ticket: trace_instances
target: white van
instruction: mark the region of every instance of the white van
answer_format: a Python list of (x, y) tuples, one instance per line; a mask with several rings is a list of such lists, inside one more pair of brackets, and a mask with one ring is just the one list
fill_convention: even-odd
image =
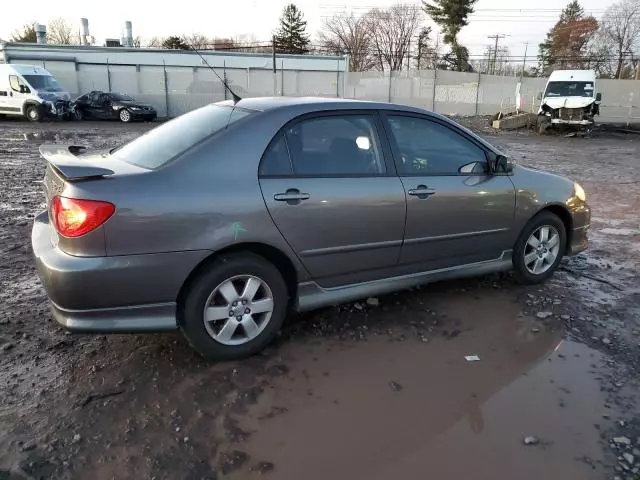
[(8, 64), (0, 64), (0, 115), (23, 116), (32, 121), (39, 121), (45, 116), (50, 114), (57, 115), (60, 105), (67, 105), (70, 99), (70, 95), (48, 71), (41, 67), (30, 65)]
[(539, 132), (542, 133), (549, 127), (561, 125), (590, 129), (594, 123), (594, 116), (599, 114), (599, 106), (602, 98), (601, 93), (596, 93), (596, 72), (592, 70), (555, 70), (549, 77), (544, 93), (538, 96), (541, 101), (538, 113), (538, 122)]

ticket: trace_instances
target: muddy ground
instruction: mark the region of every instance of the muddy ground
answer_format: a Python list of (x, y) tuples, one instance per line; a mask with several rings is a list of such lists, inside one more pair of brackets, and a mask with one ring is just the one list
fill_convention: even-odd
[[(571, 176), (584, 186), (594, 215), (590, 250), (564, 262), (562, 268), (545, 286), (523, 287), (506, 274), (439, 284), (292, 317), (277, 342), (263, 354), (241, 362), (211, 364), (196, 356), (178, 334), (91, 336), (65, 333), (52, 319), (32, 263), (29, 242), (31, 219), (44, 204), (40, 183), (45, 168), (36, 151), (42, 142), (78, 143), (98, 147), (115, 145), (143, 133), (150, 125), (103, 123), (33, 124), (3, 121), (0, 127), (0, 479), (54, 478), (59, 479), (327, 479), (449, 478), (498, 479), (637, 479), (640, 462), (640, 378), (640, 280), (640, 137), (599, 130), (590, 138), (539, 137), (528, 133), (493, 134), (482, 121), (468, 122), (519, 162)], [(466, 355), (477, 355), (480, 361), (468, 362)]]

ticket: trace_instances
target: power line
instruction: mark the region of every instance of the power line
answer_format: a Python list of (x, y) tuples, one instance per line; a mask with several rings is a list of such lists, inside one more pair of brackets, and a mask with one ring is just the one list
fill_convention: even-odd
[[(476, 8), (473, 12), (502, 12), (525, 13), (538, 13), (542, 12), (547, 13), (562, 13), (565, 8), (556, 8), (558, 9), (550, 8)], [(349, 10), (367, 10), (381, 7), (378, 5), (358, 5), (354, 6), (344, 5), (335, 5), (321, 4), (319, 9), (339, 9), (341, 8)], [(590, 9), (585, 11), (585, 13), (598, 12), (604, 13), (607, 9)], [(421, 6), (416, 4), (415, 8), (422, 8)]]

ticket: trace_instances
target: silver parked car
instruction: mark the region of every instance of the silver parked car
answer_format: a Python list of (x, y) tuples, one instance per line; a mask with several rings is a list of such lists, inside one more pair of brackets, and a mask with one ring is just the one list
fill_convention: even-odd
[(48, 145), (39, 150), (48, 163), (45, 180), (48, 209), (36, 217), (31, 239), (39, 273), (50, 299), (56, 320), (71, 330), (90, 332), (128, 332), (181, 330), (193, 347), (206, 358), (229, 359), (250, 355), (266, 346), (280, 329), (289, 309), (309, 310), (438, 280), (512, 269), (519, 280), (529, 283), (541, 282), (551, 275), (563, 257), (586, 249), (590, 215), (582, 187), (566, 178), (516, 165), (489, 143), (447, 118), (412, 107), (381, 103), (305, 98), (256, 98), (205, 106), (159, 126), (126, 145), (107, 151), (90, 152), (79, 146)]

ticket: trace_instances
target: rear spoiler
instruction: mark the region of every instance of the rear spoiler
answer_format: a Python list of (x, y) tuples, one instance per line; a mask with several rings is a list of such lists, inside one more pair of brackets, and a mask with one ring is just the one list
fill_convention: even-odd
[(81, 146), (52, 144), (40, 146), (39, 151), (42, 157), (58, 172), (68, 181), (91, 179), (114, 175), (115, 171), (94, 165), (89, 162), (85, 161), (77, 156), (85, 151), (86, 147)]

